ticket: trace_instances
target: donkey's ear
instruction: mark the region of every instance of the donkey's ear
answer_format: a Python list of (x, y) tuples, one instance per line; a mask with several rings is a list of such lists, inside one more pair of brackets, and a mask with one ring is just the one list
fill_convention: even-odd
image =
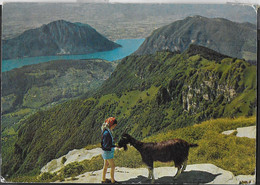
[(122, 138), (127, 139), (128, 138), (128, 134), (127, 133), (123, 133), (122, 136)]

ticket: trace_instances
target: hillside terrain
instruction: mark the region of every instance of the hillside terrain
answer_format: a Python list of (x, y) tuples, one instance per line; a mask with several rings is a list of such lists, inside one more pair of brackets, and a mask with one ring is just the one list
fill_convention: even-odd
[(111, 116), (117, 117), (119, 123), (115, 132), (115, 141), (119, 139), (120, 134), (125, 131), (139, 139), (145, 138), (159, 132), (164, 132), (193, 125), (209, 119), (224, 117), (251, 116), (255, 115), (256, 103), (256, 67), (241, 59), (231, 58), (201, 46), (192, 45), (182, 53), (163, 51), (148, 55), (138, 56), (133, 55), (122, 59), (108, 80), (106, 80), (94, 96), (71, 101), (59, 105), (47, 110), (38, 112), (23, 121), (13, 149), (3, 165), (3, 174), (14, 175), (39, 172), (40, 168), (52, 159), (57, 158), (76, 148), (81, 148), (89, 144), (99, 143), (100, 127), (106, 117)]
[(156, 30), (147, 38), (139, 49), (134, 53), (138, 55), (148, 54), (152, 54), (157, 51), (165, 50), (174, 51), (183, 51), (187, 49), (190, 44), (194, 44), (204, 46), (226, 55), (233, 57), (241, 58), (245, 58), (247, 60), (252, 60), (256, 61), (256, 44), (257, 34), (256, 25), (248, 23), (238, 23), (230, 21), (226, 19), (220, 18), (208, 18), (200, 16), (192, 16), (172, 23), (166, 26), (160, 28)]
[(64, 55), (73, 54), (85, 54), (97, 52), (102, 51), (112, 50), (121, 46), (109, 40), (103, 36), (90, 26), (86, 24), (78, 23), (73, 23), (66, 21), (62, 20), (58, 20), (42, 26), (38, 28), (27, 30), (20, 35), (16, 37), (7, 40), (3, 40), (2, 44), (3, 46), (3, 59), (10, 59), (27, 57), (44, 56)]
[(104, 80), (108, 79), (117, 64), (116, 62), (112, 63), (104, 60), (95, 59), (95, 60), (90, 59), (88, 60), (72, 60), (54, 61), (27, 66), (2, 73), (2, 83), (1, 106), (2, 110), (1, 119), (2, 156), (8, 156), (8, 151), (13, 146), (21, 121), (30, 115), (40, 110), (47, 109), (63, 102), (83, 96), (98, 88)]
[(69, 60), (51, 61), (49, 62), (26, 66), (2, 73), (2, 94), (1, 98), (2, 104), (2, 114), (6, 114), (24, 109), (38, 109), (42, 107), (49, 107), (60, 102), (83, 95), (88, 91), (95, 89), (102, 84), (104, 80), (108, 79), (110, 75), (116, 67), (117, 63), (113, 63), (98, 59), (90, 60)]

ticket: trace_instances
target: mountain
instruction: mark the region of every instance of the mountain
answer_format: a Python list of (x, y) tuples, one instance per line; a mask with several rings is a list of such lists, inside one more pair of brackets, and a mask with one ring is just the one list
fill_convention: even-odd
[(121, 46), (109, 40), (103, 36), (90, 26), (86, 24), (77, 23), (73, 23), (62, 20), (58, 20), (42, 26), (40, 28), (32, 29), (26, 31), (20, 35), (14, 38), (6, 40), (3, 40), (3, 59), (9, 59), (26, 57), (45, 56), (59, 55), (72, 54), (84, 54), (102, 51), (112, 50)]
[(3, 174), (14, 175), (39, 172), (40, 168), (51, 160), (66, 154), (70, 150), (84, 147), (89, 144), (100, 143), (100, 126), (108, 116), (115, 116), (118, 120), (118, 126), (114, 133), (116, 143), (121, 133), (125, 131), (138, 139), (141, 139), (156, 133), (189, 126), (214, 118), (225, 117), (250, 116), (255, 115), (256, 103), (256, 67), (241, 59), (231, 58), (201, 46), (193, 45), (181, 53), (176, 53), (167, 51), (155, 52), (154, 54), (138, 56), (134, 55), (124, 58), (117, 66), (115, 70), (103, 84), (94, 96), (75, 100), (64, 103), (47, 110), (38, 112), (22, 121), (13, 150), (5, 158), (5, 162), (2, 166)]
[(244, 58), (248, 60), (252, 60), (256, 61), (256, 25), (249, 23), (238, 23), (230, 21), (226, 19), (220, 18), (208, 18), (200, 16), (192, 16), (172, 23), (166, 26), (160, 28), (156, 30), (149, 36), (135, 53), (135, 54), (140, 55), (147, 54), (151, 54), (157, 51), (165, 50), (174, 51), (183, 51), (187, 49), (190, 44), (194, 44), (204, 46), (226, 55), (233, 57), (240, 58)]

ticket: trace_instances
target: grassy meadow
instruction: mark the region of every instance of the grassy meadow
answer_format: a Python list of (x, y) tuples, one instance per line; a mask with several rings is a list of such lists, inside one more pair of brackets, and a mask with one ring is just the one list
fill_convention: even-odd
[[(255, 173), (256, 161), (256, 140), (244, 137), (236, 137), (236, 132), (230, 135), (226, 135), (222, 134), (223, 131), (235, 129), (239, 127), (244, 127), (256, 125), (256, 116), (251, 117), (225, 118), (214, 119), (190, 126), (153, 135), (144, 139), (143, 142), (157, 142), (175, 138), (180, 138), (192, 143), (196, 143), (200, 146), (190, 149), (188, 164), (211, 163), (225, 170), (231, 171), (235, 175), (249, 175)], [(59, 171), (54, 173), (47, 173), (37, 174), (14, 178), (9, 180), (13, 182), (54, 182), (56, 181), (61, 182), (68, 178), (73, 180), (78, 175), (90, 171), (94, 171), (102, 169), (103, 165), (103, 160), (100, 154), (90, 160), (85, 160), (81, 162), (74, 162), (67, 165)], [(115, 165), (121, 167), (128, 167), (132, 168), (145, 167), (144, 163), (142, 163), (141, 157), (138, 151), (132, 147), (128, 147), (128, 151), (120, 150), (116, 150), (115, 155)], [(166, 166), (173, 166), (174, 162), (165, 163), (155, 162), (153, 167)], [(87, 149), (92, 149), (100, 146), (100, 144), (86, 146)]]

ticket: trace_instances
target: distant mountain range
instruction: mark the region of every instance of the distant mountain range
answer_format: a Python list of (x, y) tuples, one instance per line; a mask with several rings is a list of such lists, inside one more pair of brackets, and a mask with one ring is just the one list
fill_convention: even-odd
[(42, 26), (40, 28), (32, 29), (26, 31), (20, 35), (14, 38), (6, 40), (3, 40), (3, 59), (10, 59), (27, 57), (46, 56), (60, 55), (71, 54), (85, 54), (102, 51), (112, 50), (120, 46), (120, 45), (109, 40), (103, 36), (90, 26), (86, 24), (77, 23), (73, 23), (66, 21), (62, 20), (58, 20)]
[(145, 38), (150, 35), (152, 31), (156, 29), (192, 15), (199, 15), (212, 18), (217, 17), (222, 17), (237, 22), (249, 22), (255, 24), (256, 20), (256, 14), (253, 8), (249, 6), (245, 6), (230, 4), (171, 4), (135, 3), (126, 4), (122, 3), (81, 3), (77, 4), (73, 3), (5, 3), (3, 6), (4, 11), (2, 20), (3, 26), (2, 38), (9, 39), (14, 37), (26, 30), (38, 27), (53, 21), (63, 19), (72, 22), (79, 22), (89, 24), (101, 33), (106, 37), (113, 40), (129, 38)]
[(208, 18), (200, 16), (192, 16), (172, 23), (166, 26), (160, 28), (154, 31), (144, 42), (141, 46), (134, 54), (140, 55), (147, 54), (151, 54), (157, 51), (167, 50), (172, 51), (179, 51), (181, 52), (188, 48), (190, 44), (195, 44), (207, 47), (221, 53), (232, 57), (243, 58), (247, 60), (252, 60), (256, 61), (256, 44), (257, 34), (256, 25), (249, 23), (238, 23), (230, 21), (226, 19), (220, 18)]

